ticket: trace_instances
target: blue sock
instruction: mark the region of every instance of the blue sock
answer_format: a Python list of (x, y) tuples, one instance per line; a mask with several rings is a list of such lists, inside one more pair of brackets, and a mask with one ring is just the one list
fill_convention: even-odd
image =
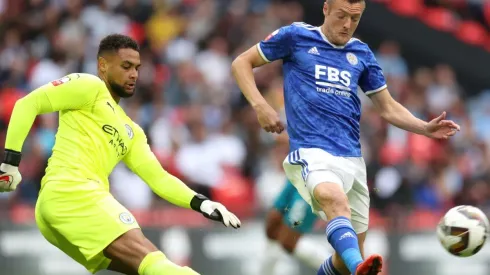
[(333, 219), (328, 223), (326, 230), (327, 237), (329, 242), (338, 254), (340, 255), (346, 266), (352, 274), (355, 274), (357, 267), (363, 260), (360, 251), (358, 243), (358, 239), (356, 234), (349, 219), (345, 217), (341, 216)]
[(332, 257), (329, 257), (321, 266), (317, 273), (317, 275), (341, 275), (341, 273), (337, 271), (333, 264)]

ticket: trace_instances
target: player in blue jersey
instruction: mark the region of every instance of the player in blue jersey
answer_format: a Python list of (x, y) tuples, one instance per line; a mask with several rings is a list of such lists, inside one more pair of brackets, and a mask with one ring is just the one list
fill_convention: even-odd
[(255, 110), (260, 124), (267, 132), (280, 133), (285, 128), (275, 110), (268, 104), (257, 88), (254, 80), (253, 69), (276, 60), (283, 60), (285, 105), (290, 146), (290, 153), (283, 162), (285, 173), (304, 199), (310, 204), (314, 212), (328, 222), (326, 230), (327, 239), (335, 250), (334, 255), (325, 261), (318, 271), (318, 275), (336, 275), (340, 274), (371, 275), (381, 273), (382, 259), (378, 254), (363, 258), (363, 243), (368, 229), (369, 215), (369, 194), (366, 177), (366, 167), (361, 154), (359, 124), (361, 112), (360, 100), (357, 95), (358, 87), (371, 99), (375, 108), (386, 122), (408, 131), (435, 139), (447, 139), (459, 131), (459, 126), (453, 122), (445, 119), (445, 112), (430, 122), (423, 121), (415, 117), (405, 108), (390, 96), (382, 71), (369, 47), (361, 41), (352, 38), (367, 4), (362, 0), (326, 0), (323, 9), (325, 18), (323, 26), (315, 27), (299, 22), (281, 28), (234, 60), (232, 67), (234, 76), (241, 90)]

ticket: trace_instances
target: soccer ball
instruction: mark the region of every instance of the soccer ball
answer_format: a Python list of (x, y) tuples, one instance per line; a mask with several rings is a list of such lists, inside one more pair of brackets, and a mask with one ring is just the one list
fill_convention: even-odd
[(490, 227), (489, 221), (485, 214), (478, 208), (471, 206), (464, 205), (455, 207), (449, 210), (440, 221), (437, 227), (437, 233), (439, 240), (444, 248), (453, 255), (461, 257), (468, 257), (474, 255), (480, 251), (484, 244), (489, 233)]

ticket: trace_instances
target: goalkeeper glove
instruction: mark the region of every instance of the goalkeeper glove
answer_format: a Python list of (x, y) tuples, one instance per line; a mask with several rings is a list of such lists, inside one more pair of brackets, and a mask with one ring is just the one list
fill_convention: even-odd
[(227, 210), (225, 206), (217, 202), (212, 201), (208, 199), (208, 198), (201, 194), (196, 194), (191, 201), (190, 205), (192, 209), (203, 214), (203, 216), (209, 219), (222, 222), (226, 227), (231, 226), (235, 228), (240, 228), (241, 224), (240, 220), (234, 214)]
[(21, 175), (18, 169), (20, 163), (21, 157), (21, 153), (13, 150), (5, 149), (4, 157), (4, 161), (0, 166), (0, 192), (9, 192), (15, 190), (22, 179)]

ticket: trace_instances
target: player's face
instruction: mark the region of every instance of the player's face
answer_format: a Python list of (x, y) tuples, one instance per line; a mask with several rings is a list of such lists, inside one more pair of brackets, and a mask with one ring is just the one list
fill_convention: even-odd
[(110, 86), (113, 93), (122, 98), (130, 97), (134, 94), (137, 78), (138, 80), (138, 73), (141, 62), (139, 52), (129, 48), (127, 49), (120, 49), (111, 59), (109, 63), (109, 68), (107, 71), (107, 81)]
[(328, 4), (325, 2), (323, 10), (325, 16), (324, 29), (330, 42), (336, 45), (345, 45), (352, 37), (358, 25), (365, 7), (365, 1), (350, 4), (347, 0), (336, 0)]

